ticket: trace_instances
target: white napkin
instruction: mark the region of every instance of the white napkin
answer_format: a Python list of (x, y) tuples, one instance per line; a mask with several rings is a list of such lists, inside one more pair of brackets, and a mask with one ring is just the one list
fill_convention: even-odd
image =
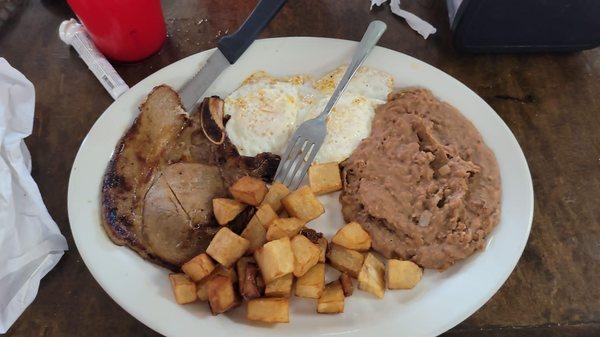
[[(405, 20), (410, 27), (421, 35), (425, 40), (430, 35), (436, 33), (437, 29), (427, 22), (412, 13), (400, 8), (401, 3), (400, 0), (390, 0), (390, 8), (392, 13), (405, 19)], [(371, 10), (375, 6), (380, 6), (389, 0), (371, 0)]]
[(53, 268), (68, 248), (66, 241), (46, 209), (37, 186), (30, 174), (31, 166), (31, 158), (23, 139), (31, 134), (33, 124), (35, 97), (34, 86), (19, 72), (10, 66), (4, 58), (0, 58), (0, 333), (5, 333), (14, 322), (35, 298), (41, 278)]

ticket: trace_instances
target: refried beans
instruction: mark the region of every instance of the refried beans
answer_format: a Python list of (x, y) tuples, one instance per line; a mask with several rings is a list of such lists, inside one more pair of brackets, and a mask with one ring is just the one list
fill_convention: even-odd
[(343, 189), (340, 199), (345, 220), (360, 222), (372, 237), (373, 248), (388, 258), (399, 258), (413, 261), (423, 267), (443, 270), (457, 261), (465, 258), (484, 247), (486, 237), (500, 220), (500, 199), (501, 195), (499, 171), (494, 154), (484, 143), (476, 128), (453, 107), (437, 99), (428, 89), (412, 88), (390, 94), (387, 103), (378, 107), (372, 126), (371, 135), (362, 141), (350, 157), (342, 163)]

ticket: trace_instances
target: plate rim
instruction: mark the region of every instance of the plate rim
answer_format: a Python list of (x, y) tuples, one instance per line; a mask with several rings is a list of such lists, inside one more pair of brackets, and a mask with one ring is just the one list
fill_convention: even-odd
[[(494, 117), (516, 147), (520, 162), (527, 173), (526, 180), (527, 198), (530, 202), (526, 205), (529, 211), (527, 215), (525, 231), (526, 235), (521, 238), (516, 248), (519, 253), (518, 257), (510, 264), (511, 268), (501, 276), (501, 281), (471, 306), (465, 309), (461, 310), (462, 314), (430, 331), (435, 336), (445, 332), (454, 327), (472, 315), (493, 297), (504, 284), (515, 268), (522, 256), (530, 235), (533, 222), (535, 199), (530, 169), (523, 151), (512, 131), (496, 111), (481, 97), (463, 83), (451, 75), (434, 66), (409, 55), (386, 47), (376, 46), (375, 48), (385, 52), (408, 58), (412, 62), (427, 68), (432, 68), (440, 75), (448, 78), (494, 112)], [(109, 105), (96, 120), (84, 138), (78, 150), (72, 165), (69, 177), (67, 203), (69, 224), (77, 250), (94, 279), (109, 296), (113, 300), (129, 314), (151, 329), (163, 335), (168, 335), (168, 332), (148, 321), (141, 313), (133, 309), (131, 305), (121, 300), (104, 284), (99, 281), (98, 271), (93, 266), (92, 258), (87, 253), (85, 248), (80, 249), (80, 239), (76, 236), (72, 220), (73, 206), (72, 196), (73, 180), (77, 173), (74, 166), (81, 160), (80, 156), (86, 145), (91, 133), (108, 110), (126, 97), (133, 94), (137, 87), (143, 87), (150, 78), (178, 63), (197, 57), (201, 54), (209, 54), (217, 48), (212, 48), (185, 57), (167, 65), (144, 78), (134, 85), (123, 95)], [(289, 36), (259, 39), (254, 43), (269, 43), (269, 41), (292, 40), (314, 40), (329, 41), (357, 44), (357, 41), (345, 39), (305, 36)], [(359, 335), (361, 332), (345, 332), (346, 335)]]

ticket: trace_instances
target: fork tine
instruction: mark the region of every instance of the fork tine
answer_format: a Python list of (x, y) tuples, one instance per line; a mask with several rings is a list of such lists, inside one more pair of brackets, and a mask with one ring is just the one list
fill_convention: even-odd
[(303, 151), (299, 157), (295, 160), (296, 164), (294, 168), (290, 170), (288, 175), (289, 177), (289, 187), (293, 189), (296, 176), (299, 173), (301, 173), (302, 169), (305, 165), (304, 165), (307, 161), (308, 158), (315, 146), (315, 145), (310, 139), (306, 139), (306, 144)]
[(312, 163), (318, 152), (316, 144), (312, 144), (312, 145), (309, 149), (310, 152), (307, 153), (308, 157), (304, 156), (304, 160), (292, 179), (289, 186), (293, 191), (299, 187), (303, 180), (311, 163)]
[(304, 159), (306, 150), (310, 145), (307, 138), (302, 138), (301, 141), (302, 145), (299, 150), (295, 155), (293, 159), (290, 159), (290, 164), (287, 169), (285, 175), (283, 182), (289, 188), (295, 173), (300, 166), (303, 159)]
[(281, 161), (276, 172), (274, 179), (275, 181), (279, 181), (283, 183), (283, 179), (286, 175), (290, 164), (290, 159), (295, 157), (293, 153), (297, 150), (298, 146), (302, 146), (302, 142), (299, 141), (300, 137), (294, 134), (294, 138), (291, 140), (284, 153), (281, 157)]

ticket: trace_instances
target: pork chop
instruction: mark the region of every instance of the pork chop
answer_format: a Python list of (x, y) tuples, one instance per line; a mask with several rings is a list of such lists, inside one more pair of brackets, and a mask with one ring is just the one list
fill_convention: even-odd
[[(141, 106), (140, 114), (118, 144), (105, 174), (102, 189), (102, 222), (106, 232), (114, 243), (128, 246), (144, 258), (176, 271), (185, 262), (205, 249), (219, 227), (212, 212), (212, 198), (227, 196), (226, 187), (239, 177), (249, 175), (271, 182), (280, 158), (267, 152), (254, 157), (241, 157), (225, 134), (221, 100), (217, 97), (207, 98), (195, 112), (188, 115), (183, 108), (178, 94), (168, 86), (162, 85), (153, 89)], [(228, 226), (235, 231), (240, 232), (253, 213), (253, 208), (248, 208)], [(203, 120), (202, 116), (212, 117)]]

